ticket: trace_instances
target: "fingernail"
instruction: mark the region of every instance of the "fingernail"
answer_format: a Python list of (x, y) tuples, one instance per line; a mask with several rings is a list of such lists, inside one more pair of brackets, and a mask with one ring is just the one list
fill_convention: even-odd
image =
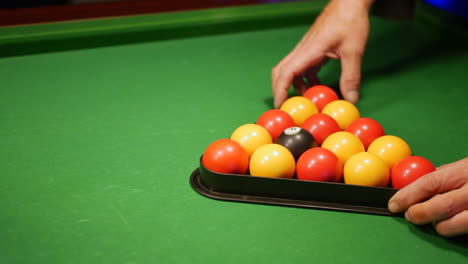
[(346, 96), (348, 101), (354, 104), (355, 103), (357, 102), (359, 98), (359, 94), (358, 91), (353, 91), (355, 90), (347, 92)]
[(388, 208), (392, 213), (396, 213), (401, 211), (401, 209), (398, 203), (393, 201), (389, 203)]

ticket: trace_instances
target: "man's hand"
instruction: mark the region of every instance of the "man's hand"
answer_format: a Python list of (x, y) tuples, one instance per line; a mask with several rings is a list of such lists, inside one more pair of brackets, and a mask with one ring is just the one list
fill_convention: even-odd
[(320, 83), (317, 75), (321, 66), (325, 64), (328, 58), (341, 60), (342, 72), (340, 80), (340, 87), (344, 98), (352, 103), (356, 103), (359, 97), (359, 89), (361, 77), (361, 59), (363, 55), (369, 32), (369, 8), (374, 0), (332, 0), (326, 7), (309, 30), (297, 45), (272, 71), (272, 87), (275, 100), (274, 105), (278, 108), (287, 98), (287, 93), (292, 83), (299, 94), (303, 94), (308, 87)]
[(405, 216), (407, 220), (415, 224), (422, 224), (433, 223), (436, 230), (440, 235), (448, 237), (457, 235), (468, 234), (468, 157), (456, 162), (439, 167), (437, 170), (424, 176), (397, 192), (389, 201), (389, 210), (394, 213), (402, 212), (406, 211)]

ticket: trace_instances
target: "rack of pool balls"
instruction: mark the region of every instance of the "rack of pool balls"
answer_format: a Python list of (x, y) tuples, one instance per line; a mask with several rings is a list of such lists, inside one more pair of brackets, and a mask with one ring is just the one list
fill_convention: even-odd
[(289, 98), (277, 109), (268, 110), (261, 115), (255, 123), (242, 125), (234, 131), (229, 139), (218, 139), (207, 147), (202, 157), (202, 165), (209, 170), (219, 173), (247, 175), (256, 177), (293, 178), (309, 181), (332, 182), (365, 186), (402, 188), (422, 176), (435, 170), (434, 165), (428, 160), (419, 156), (413, 156), (410, 147), (402, 138), (392, 135), (386, 135), (382, 126), (375, 120), (361, 116), (356, 106), (348, 101), (340, 100), (334, 90), (324, 85), (316, 85), (308, 89), (304, 95)]

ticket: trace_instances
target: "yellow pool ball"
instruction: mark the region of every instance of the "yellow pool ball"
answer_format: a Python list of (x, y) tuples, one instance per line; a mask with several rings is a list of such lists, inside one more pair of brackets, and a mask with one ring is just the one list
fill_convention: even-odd
[(295, 160), (293, 156), (288, 149), (278, 144), (268, 144), (260, 147), (254, 152), (250, 160), (249, 167), (250, 171), (250, 175), (255, 176), (267, 177), (282, 178), (293, 178), (295, 171)]
[(411, 155), (411, 150), (408, 144), (404, 140), (399, 137), (391, 135), (385, 135), (374, 140), (369, 146), (367, 152), (375, 154), (385, 161), (390, 169), (397, 163), (407, 157)]
[(337, 100), (329, 103), (322, 109), (322, 113), (326, 114), (330, 116), (335, 119), (342, 130), (345, 130), (352, 122), (360, 117), (360, 113), (355, 105), (345, 100)]
[(314, 103), (308, 98), (301, 96), (296, 96), (288, 99), (281, 105), (280, 110), (282, 110), (289, 114), (293, 119), (296, 125), (299, 126), (310, 116), (314, 114), (318, 113), (318, 110)]
[(232, 134), (230, 138), (231, 139), (239, 143), (244, 149), (248, 153), (249, 157), (252, 156), (253, 152), (258, 148), (263, 145), (272, 143), (272, 138), (268, 131), (263, 127), (259, 125), (255, 124), (246, 124), (237, 128)]
[(366, 151), (363, 144), (358, 137), (351, 133), (344, 131), (340, 131), (332, 134), (325, 139), (322, 145), (322, 147), (327, 149), (333, 152), (340, 160), (343, 165), (352, 155), (357, 153)]
[(360, 152), (350, 157), (347, 161), (344, 166), (343, 172), (343, 176), (345, 184), (361, 185), (366, 186), (381, 187), (385, 187), (388, 185), (390, 174), (390, 170), (385, 162), (381, 158), (376, 155), (372, 153), (364, 152)]

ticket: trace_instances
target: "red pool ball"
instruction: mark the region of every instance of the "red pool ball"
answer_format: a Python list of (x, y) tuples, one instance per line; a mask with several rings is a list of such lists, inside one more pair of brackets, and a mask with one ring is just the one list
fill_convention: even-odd
[(416, 156), (409, 156), (397, 163), (391, 170), (391, 183), (394, 188), (400, 189), (408, 185), (416, 180), (416, 179), (436, 170), (435, 166), (428, 160), (422, 157)]
[(324, 140), (330, 135), (341, 130), (337, 122), (333, 118), (328, 115), (322, 113), (318, 113), (311, 116), (305, 120), (301, 127), (309, 132), (314, 138), (318, 146), (321, 146)]
[(385, 135), (384, 129), (378, 122), (373, 119), (369, 118), (360, 118), (353, 121), (345, 130), (346, 131), (356, 135), (363, 143), (366, 150), (370, 144), (376, 139), (380, 137)]
[(326, 104), (330, 103), (331, 101), (338, 100), (338, 97), (335, 91), (329, 87), (324, 85), (316, 85), (311, 87), (305, 92), (303, 96), (308, 98), (312, 100), (312, 101), (317, 107), (319, 111), (322, 111)]
[(238, 174), (246, 174), (248, 169), (249, 163), (249, 157), (247, 153), (240, 144), (233, 140), (229, 139), (220, 139), (210, 144), (205, 151), (202, 158), (202, 163), (204, 167), (208, 169), (219, 173)]
[(330, 182), (340, 182), (342, 178), (342, 165), (340, 161), (336, 155), (332, 152), (326, 149), (320, 147), (316, 147), (308, 150), (302, 154), (298, 161), (296, 165), (296, 174), (298, 179), (303, 180), (315, 181)]
[(287, 128), (296, 126), (291, 116), (285, 112), (281, 110), (277, 109), (273, 109), (265, 112), (259, 117), (256, 123), (265, 128), (269, 132), (271, 136), (274, 142), (280, 134)]

